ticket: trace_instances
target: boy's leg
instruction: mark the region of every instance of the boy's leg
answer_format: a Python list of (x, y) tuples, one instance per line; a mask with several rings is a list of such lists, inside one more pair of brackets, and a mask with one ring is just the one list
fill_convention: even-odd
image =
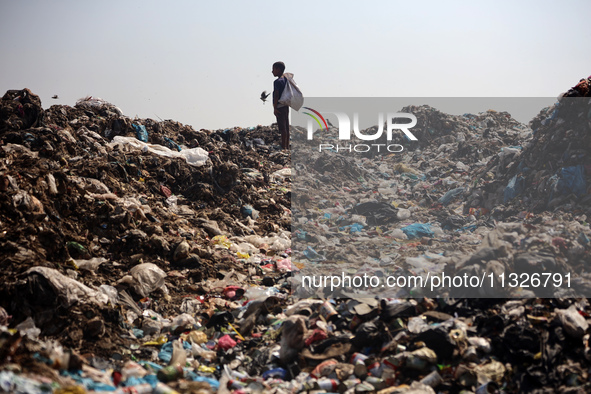
[(281, 138), (281, 145), (282, 149), (289, 149), (289, 108), (290, 107), (287, 106), (279, 108), (279, 114), (277, 117), (278, 127), (280, 132)]
[(284, 148), (285, 149), (289, 149), (290, 135), (289, 113), (289, 107), (286, 107), (285, 116), (284, 122), (285, 121), (283, 142)]
[(283, 128), (284, 127), (283, 118), (281, 114), (281, 113), (277, 114), (276, 113), (277, 125), (280, 136), (280, 143), (282, 149), (283, 147), (283, 137), (284, 133)]

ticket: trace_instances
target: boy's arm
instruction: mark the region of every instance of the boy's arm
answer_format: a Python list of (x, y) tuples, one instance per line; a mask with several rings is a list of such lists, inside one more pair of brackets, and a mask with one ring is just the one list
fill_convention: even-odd
[(276, 83), (280, 80), (278, 79), (275, 81), (274, 82), (273, 101), (274, 113), (276, 116), (278, 113), (278, 107), (277, 109), (279, 98), (280, 98), (278, 94), (278, 83)]

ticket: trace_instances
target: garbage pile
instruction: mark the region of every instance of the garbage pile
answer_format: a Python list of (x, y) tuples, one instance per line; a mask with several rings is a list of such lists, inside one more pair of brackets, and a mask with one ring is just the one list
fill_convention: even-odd
[[(247, 276), (251, 284), (274, 282), (284, 274), (276, 267), (289, 267), (289, 180), (288, 155), (277, 149), (278, 135), (271, 127), (236, 128), (216, 131), (196, 131), (177, 122), (126, 118), (117, 107), (101, 99), (86, 97), (73, 106), (55, 106), (43, 111), (39, 98), (26, 89), (7, 92), (0, 102), (1, 118), (0, 216), (3, 277), (0, 294), (4, 314), (1, 364), (17, 368), (35, 361), (64, 370), (79, 370), (81, 366), (107, 366), (121, 370), (114, 362), (139, 358), (138, 354), (150, 354), (161, 347), (174, 330), (182, 334), (184, 327), (198, 326), (198, 314), (213, 315), (231, 299), (228, 288), (236, 284), (242, 288), (234, 292), (243, 295)], [(62, 379), (49, 368), (40, 370), (54, 380)], [(59, 361), (64, 353), (70, 362)]]
[[(569, 195), (551, 208), (532, 204), (538, 197), (524, 175), (522, 193), (501, 201), (522, 160), (536, 160), (536, 152), (547, 156), (554, 172), (531, 177), (556, 175), (556, 169), (589, 165), (581, 147), (588, 129), (563, 130), (582, 139), (561, 150), (563, 145), (542, 143), (560, 123), (560, 110), (545, 109), (527, 126), (494, 109), (480, 114), (449, 115), (427, 106), (405, 107), (417, 117), (417, 143), (405, 143), (405, 152), (359, 155), (305, 150), (306, 142), (294, 146), (291, 157), (280, 150), (277, 128), (264, 126), (200, 132), (172, 120), (132, 119), (103, 99), (87, 97), (70, 106), (53, 106), (43, 111), (39, 98), (26, 89), (6, 92), (0, 103), (0, 238), (2, 273), (0, 288), (0, 392), (54, 393), (252, 393), (275, 392), (401, 393), (590, 392), (589, 304), (586, 297), (574, 297), (591, 289), (586, 272), (591, 248), (584, 193)], [(494, 271), (498, 275), (523, 271), (555, 273), (573, 286), (548, 289), (535, 286), (483, 286), (468, 294), (429, 294), (424, 288), (408, 285), (394, 287), (386, 294), (372, 294), (367, 288), (329, 293), (326, 288), (302, 293), (300, 274), (308, 272), (346, 272), (352, 275), (433, 275), (444, 270), (457, 275)], [(544, 171), (544, 164), (527, 163), (530, 173)], [(295, 128), (294, 140), (307, 131)]]
[(586, 215), (590, 214), (591, 198), (588, 192), (591, 160), (588, 153), (591, 146), (591, 108), (588, 97), (575, 97), (565, 94), (551, 107), (543, 109), (530, 123), (533, 135), (530, 139), (523, 141), (515, 146), (504, 149), (479, 172), (478, 177), (480, 184), (476, 192), (484, 195), (491, 205), (495, 205), (500, 215), (511, 215), (515, 210), (536, 212), (549, 211), (578, 212)]

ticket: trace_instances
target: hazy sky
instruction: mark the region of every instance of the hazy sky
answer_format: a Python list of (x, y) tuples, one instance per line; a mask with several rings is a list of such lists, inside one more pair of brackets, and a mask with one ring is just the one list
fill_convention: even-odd
[(591, 28), (588, 23), (589, 1), (367, 1), (299, 1), (295, 2), (257, 1), (39, 1), (0, 0), (0, 94), (9, 89), (29, 88), (41, 97), (44, 109), (53, 104), (74, 105), (77, 99), (90, 95), (102, 98), (120, 107), (125, 115), (176, 120), (199, 129), (214, 129), (238, 126), (268, 125), (275, 121), (270, 103), (263, 105), (259, 98), (262, 90), (272, 91), (271, 64), (283, 60), (307, 97), (393, 97), (500, 96), (555, 97), (591, 73)]

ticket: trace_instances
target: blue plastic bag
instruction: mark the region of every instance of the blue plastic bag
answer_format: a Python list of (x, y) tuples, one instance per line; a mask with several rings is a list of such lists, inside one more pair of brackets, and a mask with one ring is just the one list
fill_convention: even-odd
[(522, 192), (524, 188), (524, 178), (520, 176), (516, 175), (509, 181), (507, 186), (504, 191), (504, 203), (506, 203), (514, 198)]
[(584, 168), (581, 164), (577, 166), (567, 167), (561, 168), (560, 173), (560, 178), (556, 185), (557, 191), (561, 194), (574, 194), (580, 197), (585, 194), (587, 189), (586, 182), (584, 174)]
[(148, 133), (145, 127), (146, 126), (133, 124), (132, 125), (136, 132), (137, 139), (138, 139), (143, 142), (148, 142)]
[(401, 229), (407, 236), (410, 239), (425, 237), (434, 237), (434, 234), (431, 230), (431, 225), (427, 224), (415, 223), (408, 226), (401, 228)]
[(170, 149), (179, 151), (179, 153), (182, 149), (178, 144), (171, 139), (167, 137), (164, 137), (166, 144)]
[(449, 191), (437, 201), (441, 203), (445, 206), (449, 204), (454, 198), (460, 195), (464, 192), (465, 188), (461, 187), (457, 188), (456, 188)]
[[(158, 355), (158, 358), (162, 361), (166, 363), (170, 362), (172, 358), (173, 348), (173, 344), (172, 342), (168, 342), (164, 344), (163, 344)], [(190, 343), (186, 341), (183, 341), (183, 349), (187, 350), (191, 350), (192, 348)]]
[(358, 223), (353, 223), (355, 224), (344, 226), (339, 228), (340, 231), (344, 231), (348, 229), (349, 229), (350, 233), (353, 233), (362, 231), (364, 227), (362, 224)]

